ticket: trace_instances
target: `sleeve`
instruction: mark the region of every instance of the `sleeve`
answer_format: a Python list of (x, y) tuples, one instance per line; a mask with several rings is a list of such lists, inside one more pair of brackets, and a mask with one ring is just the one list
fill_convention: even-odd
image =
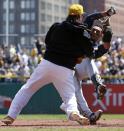
[(46, 35), (45, 40), (46, 47), (48, 44), (50, 44), (51, 36), (51, 34), (52, 32), (59, 23), (54, 23), (50, 28)]
[(112, 30), (110, 26), (107, 26), (104, 32), (104, 35), (102, 39), (103, 42), (109, 42), (110, 43), (112, 38), (113, 32), (112, 34)]
[(84, 24), (87, 25), (88, 29), (92, 29), (90, 28), (92, 27), (94, 20), (104, 17), (100, 14), (102, 13), (94, 13), (92, 14), (87, 16), (85, 20), (84, 19)]
[(100, 57), (104, 55), (104, 54), (108, 52), (108, 49), (105, 49), (103, 45), (99, 45), (97, 50), (94, 50), (94, 54), (93, 58), (95, 59)]
[(84, 36), (83, 38), (82, 45), (82, 49), (84, 53), (85, 56), (91, 58), (95, 57), (94, 56), (94, 49), (92, 45), (93, 44), (90, 40), (90, 39)]

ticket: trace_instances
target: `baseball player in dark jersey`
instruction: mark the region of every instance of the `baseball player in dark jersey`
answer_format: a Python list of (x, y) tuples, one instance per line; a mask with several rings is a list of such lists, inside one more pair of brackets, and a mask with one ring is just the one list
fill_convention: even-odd
[[(94, 52), (94, 50), (92, 46), (93, 42), (88, 38), (84, 35), (84, 29), (82, 24), (83, 16), (84, 11), (82, 6), (78, 4), (74, 4), (69, 7), (69, 11), (68, 16), (66, 20), (60, 23), (56, 23), (52, 25), (47, 33), (45, 40), (46, 46), (46, 50), (44, 55), (44, 59), (42, 61), (34, 71), (29, 79), (16, 94), (12, 102), (7, 115), (2, 121), (4, 123), (8, 125), (8, 124), (12, 124), (23, 108), (28, 102), (34, 93), (35, 93), (46, 84), (53, 83), (55, 87), (66, 106), (66, 110), (65, 111), (67, 115), (70, 120), (76, 121), (82, 125), (86, 125), (89, 124), (89, 119), (86, 118), (81, 115), (78, 109), (76, 97), (75, 92), (75, 86), (73, 78), (74, 74), (74, 68), (77, 63), (82, 59), (85, 57), (91, 57), (96, 58), (99, 54), (99, 50), (98, 50)], [(106, 39), (108, 38), (106, 37), (103, 41), (104, 43), (108, 43)], [(104, 46), (100, 46), (102, 47), (100, 48), (104, 50)]]

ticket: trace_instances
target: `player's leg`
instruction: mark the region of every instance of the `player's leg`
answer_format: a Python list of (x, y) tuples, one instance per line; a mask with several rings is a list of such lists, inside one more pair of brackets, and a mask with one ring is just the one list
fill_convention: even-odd
[(74, 78), (75, 85), (76, 99), (77, 97), (78, 108), (81, 114), (85, 116), (90, 120), (90, 124), (96, 124), (96, 121), (100, 119), (101, 116), (103, 111), (101, 110), (97, 110), (96, 112), (92, 112), (89, 107), (85, 98), (84, 97), (82, 89), (82, 87), (79, 80), (77, 79), (76, 74)]
[(106, 92), (106, 85), (103, 84), (100, 74), (96, 65), (94, 61), (95, 60), (91, 60), (91, 65), (89, 60), (89, 66), (87, 66), (88, 74), (93, 83), (94, 84), (97, 96), (98, 99), (103, 99), (104, 96)]
[(83, 59), (83, 60), (81, 64), (77, 64), (76, 67), (77, 72), (77, 76), (79, 80), (83, 80), (85, 78), (90, 78), (92, 81), (95, 87), (96, 93), (97, 93), (97, 97), (98, 99), (102, 99), (104, 96), (106, 92), (106, 87), (103, 83), (101, 79), (101, 77), (99, 73), (98, 69), (94, 61), (95, 60), (88, 59), (90, 58), (87, 58)]
[(88, 78), (89, 76), (87, 68), (90, 68), (88, 67), (87, 67), (89, 63), (89, 58), (84, 58), (86, 59), (83, 59), (81, 63), (76, 65), (76, 71), (74, 77), (75, 88), (77, 101), (80, 111), (80, 112), (84, 114), (88, 117), (92, 114), (92, 112), (88, 106), (88, 105), (84, 97), (82, 90), (81, 80), (85, 79), (83, 78)]
[[(85, 124), (89, 124), (89, 120), (86, 118), (80, 115), (79, 111), (77, 107), (77, 103), (75, 94), (75, 90), (73, 78), (73, 71), (69, 69), (62, 67), (61, 66), (58, 70), (56, 67), (56, 72), (57, 76), (56, 74), (54, 81), (54, 84), (62, 99), (65, 105), (65, 107), (64, 111), (65, 111), (67, 115), (70, 120), (74, 120), (78, 122), (83, 125)], [(61, 73), (61, 79), (58, 79), (58, 75), (59, 77)]]
[(83, 80), (85, 78), (90, 78), (91, 79), (93, 83), (96, 87), (103, 84), (101, 78), (99, 71), (93, 59), (91, 60), (90, 58), (87, 58), (83, 59), (83, 60), (81, 64), (77, 64), (76, 66), (77, 76), (79, 80)]
[(89, 117), (92, 112), (89, 107), (85, 98), (84, 97), (82, 90), (82, 87), (79, 80), (77, 78), (75, 73), (74, 80), (75, 88), (75, 92), (77, 100), (78, 106), (80, 110), (81, 113), (82, 111), (82, 115), (83, 114), (88, 117)]
[(87, 64), (88, 60), (86, 60), (90, 58), (86, 58), (84, 59), (83, 59), (81, 63), (76, 65), (76, 70), (77, 74), (76, 74), (78, 79), (80, 80), (80, 81), (84, 79), (89, 78), (89, 76), (87, 70)]
[[(45, 60), (43, 60), (41, 64), (37, 67), (31, 77), (27, 82), (19, 91), (16, 95), (10, 107), (8, 114), (9, 118), (15, 119), (22, 109), (27, 103), (33, 94), (42, 86), (48, 83), (49, 83), (53, 82), (58, 92), (62, 98), (62, 99), (65, 103), (67, 108), (66, 112), (69, 118), (78, 122), (81, 124), (89, 124), (89, 120), (86, 118), (80, 115), (78, 110), (77, 107), (76, 99), (75, 94), (75, 90), (73, 78), (73, 71), (69, 69), (57, 65)], [(12, 123), (8, 123), (8, 119), (6, 119), (1, 122), (4, 122), (6, 124), (12, 124), (13, 121), (10, 122)]]
[[(74, 80), (75, 80), (76, 95), (78, 104), (78, 109), (79, 107), (80, 112), (90, 119), (91, 123), (93, 123), (97, 121), (100, 117), (102, 113), (102, 112), (103, 111), (99, 110), (94, 113), (90, 110), (86, 101), (83, 95), (82, 88), (82, 87), (79, 80), (81, 80), (85, 78), (89, 78), (88, 77), (90, 78), (93, 74), (98, 72), (97, 68), (93, 68), (91, 62), (89, 58), (84, 58), (86, 59), (83, 59), (82, 63), (77, 65), (76, 66), (76, 72)], [(65, 107), (62, 104), (61, 108)]]
[(20, 113), (23, 108), (28, 102), (34, 93), (38, 90), (43, 86), (51, 82), (51, 81), (49, 74), (50, 74), (49, 72), (51, 68), (50, 66), (51, 66), (49, 62), (45, 60), (42, 60), (42, 61), (35, 70), (32, 74), (30, 78), (22, 87), (17, 93), (14, 98), (12, 102), (7, 115), (10, 116), (6, 118), (1, 121), (5, 123), (6, 124), (11, 124), (13, 121), (9, 121), (11, 117), (12, 119), (12, 120), (16, 119), (17, 115)]
[[(78, 108), (78, 109), (82, 115), (86, 117), (90, 120), (90, 124), (95, 124), (98, 119), (99, 121), (99, 117), (100, 118), (102, 114), (102, 110), (97, 110), (96, 112), (92, 112), (88, 106), (88, 105), (83, 95), (82, 88), (79, 81), (78, 81), (76, 77), (74, 78), (75, 86), (75, 92), (77, 100)], [(67, 109), (67, 105), (63, 102), (60, 107), (65, 113)]]

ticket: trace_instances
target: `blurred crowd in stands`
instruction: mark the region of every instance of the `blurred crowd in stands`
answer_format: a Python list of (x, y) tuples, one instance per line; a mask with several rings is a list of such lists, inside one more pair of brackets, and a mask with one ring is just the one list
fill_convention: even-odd
[[(45, 44), (42, 42), (38, 40), (36, 40), (33, 48), (32, 49), (22, 48), (18, 45), (19, 46), (11, 45), (8, 46), (0, 45), (0, 82), (25, 82), (30, 76), (34, 69), (42, 59), (45, 48)], [(120, 83), (120, 84), (124, 83), (124, 49), (123, 44), (124, 44), (121, 38), (120, 39), (119, 37), (114, 40), (113, 40), (111, 48), (108, 54), (106, 54), (102, 57), (101, 58), (96, 60), (96, 63), (105, 83)]]
[(100, 73), (103, 77), (105, 82), (108, 83), (116, 83), (116, 84), (120, 83), (120, 84), (124, 83), (124, 44), (121, 38), (119, 37), (116, 38), (116, 39), (112, 41), (111, 49), (110, 49), (109, 53), (100, 58), (101, 59), (96, 60), (96, 63), (99, 69)]
[(30, 75), (36, 67), (38, 64), (41, 59), (42, 61), (43, 49), (44, 43), (38, 40), (34, 42), (36, 43), (32, 49), (22, 48), (20, 46), (10, 45), (6, 46), (2, 45), (0, 45), (0, 82), (23, 82), (30, 77)]

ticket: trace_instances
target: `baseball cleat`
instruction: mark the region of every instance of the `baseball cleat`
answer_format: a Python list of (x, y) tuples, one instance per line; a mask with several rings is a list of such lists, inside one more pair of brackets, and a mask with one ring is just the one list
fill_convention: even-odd
[(97, 110), (97, 111), (91, 114), (89, 118), (90, 122), (91, 125), (97, 124), (96, 123), (100, 118), (102, 116), (103, 112), (102, 110)]
[(11, 125), (14, 121), (14, 119), (9, 116), (7, 116), (2, 120), (0, 121), (7, 125)]
[(69, 119), (73, 121), (77, 121), (80, 125), (89, 125), (90, 124), (89, 119), (80, 115), (76, 112), (72, 112), (70, 115)]

